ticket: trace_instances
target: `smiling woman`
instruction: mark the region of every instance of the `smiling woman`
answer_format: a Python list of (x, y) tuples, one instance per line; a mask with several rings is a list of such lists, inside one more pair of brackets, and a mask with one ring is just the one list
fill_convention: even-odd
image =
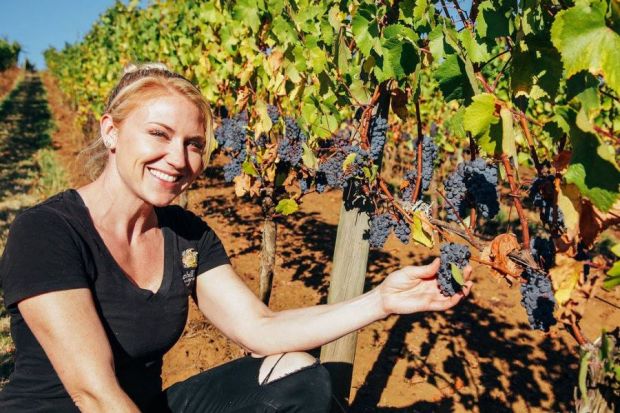
[[(0, 269), (16, 352), (16, 368), (0, 397), (0, 409), (3, 413), (26, 412), (236, 412), (328, 412), (332, 390), (327, 369), (305, 351), (322, 345), (389, 315), (450, 308), (469, 292), (471, 282), (451, 298), (443, 296), (437, 286), (438, 260), (424, 267), (405, 267), (388, 275), (380, 287), (345, 302), (275, 312), (265, 306), (239, 278), (215, 232), (200, 218), (170, 202), (192, 183), (208, 162), (208, 148), (213, 135), (210, 107), (191, 82), (157, 64), (130, 68), (113, 91), (100, 122), (101, 135), (94, 147), (101, 147), (106, 164), (92, 183), (58, 194), (19, 215), (11, 226)], [(182, 334), (188, 311), (188, 295), (194, 298), (203, 314), (228, 337), (247, 350), (249, 355), (206, 371), (163, 390), (161, 379), (162, 358)], [(467, 280), (472, 269), (466, 267), (463, 277)]]

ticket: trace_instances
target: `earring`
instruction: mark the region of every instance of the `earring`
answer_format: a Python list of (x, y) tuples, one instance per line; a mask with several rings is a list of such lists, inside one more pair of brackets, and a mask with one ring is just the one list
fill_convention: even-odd
[(117, 133), (115, 132), (110, 133), (112, 134), (107, 135), (102, 138), (103, 140), (104, 146), (109, 149), (110, 148), (112, 148), (117, 138)]

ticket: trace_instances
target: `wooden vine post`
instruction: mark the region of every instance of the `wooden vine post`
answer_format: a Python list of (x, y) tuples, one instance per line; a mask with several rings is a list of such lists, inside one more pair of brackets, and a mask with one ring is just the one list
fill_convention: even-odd
[[(336, 303), (356, 297), (363, 293), (366, 276), (369, 247), (368, 241), (364, 235), (369, 229), (369, 215), (371, 211), (368, 205), (367, 198), (351, 180), (343, 193), (343, 200), (340, 212), (328, 297), (328, 303)], [(336, 401), (332, 407), (332, 411), (341, 412), (348, 405), (357, 340), (357, 332), (354, 332), (323, 346), (321, 350), (321, 362), (329, 369), (332, 380), (332, 391)], [(389, 92), (384, 86), (379, 88), (377, 109), (364, 114), (373, 116), (381, 115), (387, 119), (389, 107)], [(368, 128), (360, 127), (363, 134), (368, 132)], [(369, 116), (363, 116), (361, 121), (368, 121)], [(381, 157), (377, 161), (380, 170), (381, 162)]]

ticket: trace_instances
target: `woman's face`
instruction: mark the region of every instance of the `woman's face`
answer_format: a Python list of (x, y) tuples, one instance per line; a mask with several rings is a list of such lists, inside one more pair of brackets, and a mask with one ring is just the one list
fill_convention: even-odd
[(155, 206), (166, 206), (178, 195), (192, 183), (202, 170), (202, 156), (205, 146), (204, 128), (198, 108), (187, 98), (177, 94), (171, 94), (149, 99), (137, 106), (122, 123), (118, 128), (116, 142), (114, 147), (115, 165), (122, 182), (141, 199)]

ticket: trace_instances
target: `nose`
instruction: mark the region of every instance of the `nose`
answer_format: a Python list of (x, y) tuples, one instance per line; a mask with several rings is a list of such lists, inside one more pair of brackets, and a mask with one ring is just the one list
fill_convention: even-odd
[(167, 150), (166, 159), (169, 165), (179, 170), (185, 168), (187, 160), (186, 159), (186, 148), (182, 139), (174, 139), (169, 142)]

